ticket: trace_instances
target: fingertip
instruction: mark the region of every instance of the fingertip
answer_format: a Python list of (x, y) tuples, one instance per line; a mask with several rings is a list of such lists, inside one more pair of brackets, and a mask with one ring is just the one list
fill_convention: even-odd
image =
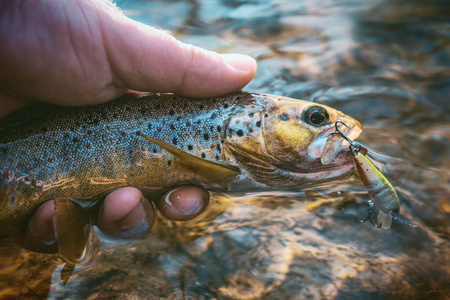
[(154, 222), (154, 214), (153, 209), (148, 200), (144, 197), (140, 191), (134, 188), (127, 187), (114, 191), (107, 196), (99, 210), (97, 222), (99, 229), (105, 233), (112, 235), (124, 234), (128, 237), (134, 237), (142, 234), (150, 230)]
[(209, 192), (200, 187), (194, 186), (180, 186), (165, 193), (157, 203), (158, 208), (165, 217), (172, 220), (181, 221), (192, 219), (200, 214), (205, 208), (208, 205), (210, 197)]
[(179, 73), (184, 75), (178, 82), (178, 86), (174, 92), (179, 95), (190, 97), (214, 97), (240, 90), (244, 87), (254, 78), (257, 67), (256, 61), (251, 57), (247, 55), (230, 53), (228, 54), (221, 54), (190, 45), (180, 43), (184, 58), (184, 62), (179, 65)]
[(24, 248), (33, 251), (43, 253), (57, 253), (58, 249), (55, 237), (54, 226), (53, 222), (54, 216), (54, 209), (55, 205), (53, 200), (46, 202), (39, 207), (33, 215), (26, 230), (24, 237)]

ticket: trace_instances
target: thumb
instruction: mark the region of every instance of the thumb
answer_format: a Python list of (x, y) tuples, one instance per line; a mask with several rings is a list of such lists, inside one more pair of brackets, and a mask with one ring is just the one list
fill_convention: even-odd
[(104, 23), (105, 35), (103, 36), (106, 54), (109, 60), (114, 76), (114, 83), (118, 86), (140, 91), (169, 92), (190, 97), (210, 97), (224, 94), (241, 89), (254, 77), (256, 70), (256, 63), (254, 59), (246, 55), (234, 54), (220, 54), (180, 42), (167, 32), (134, 21), (122, 15), (117, 19), (117, 14), (115, 19)]

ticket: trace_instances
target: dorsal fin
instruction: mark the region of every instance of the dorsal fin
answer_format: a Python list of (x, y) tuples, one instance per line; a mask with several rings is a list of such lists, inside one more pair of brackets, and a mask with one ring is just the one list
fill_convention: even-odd
[(217, 162), (215, 162), (197, 157), (186, 152), (171, 145), (167, 143), (150, 137), (140, 133), (139, 135), (144, 138), (162, 148), (166, 150), (172, 154), (184, 165), (188, 168), (204, 177), (206, 179), (218, 183), (222, 182), (227, 179), (230, 179), (239, 175), (240, 171), (238, 167), (234, 165)]

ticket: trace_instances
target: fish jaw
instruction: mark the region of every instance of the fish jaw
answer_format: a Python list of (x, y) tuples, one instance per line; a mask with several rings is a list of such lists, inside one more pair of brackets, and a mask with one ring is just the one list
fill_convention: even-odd
[[(336, 131), (334, 126), (324, 131), (318, 135), (311, 145), (308, 152), (311, 158), (316, 159), (320, 158), (323, 165), (327, 165), (333, 162), (333, 161), (340, 152), (348, 150), (349, 144), (348, 142), (338, 135), (334, 134)], [(354, 119), (348, 116), (344, 116), (336, 120), (343, 122), (349, 126), (342, 131), (350, 140), (354, 140), (360, 135), (362, 131), (362, 127), (360, 123)]]

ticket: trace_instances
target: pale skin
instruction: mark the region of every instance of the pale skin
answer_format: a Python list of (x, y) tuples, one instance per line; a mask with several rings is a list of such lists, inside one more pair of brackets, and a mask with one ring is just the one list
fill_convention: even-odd
[[(241, 89), (255, 76), (256, 62), (248, 56), (235, 54), (222, 55), (180, 42), (168, 33), (129, 19), (113, 4), (105, 0), (44, 0), (0, 1), (0, 119), (33, 102), (46, 102), (70, 106), (89, 105), (107, 102), (130, 90), (158, 92), (169, 92), (190, 97), (213, 97)], [(129, 187), (114, 191), (106, 197), (97, 215), (97, 227), (110, 234), (132, 231), (135, 225), (144, 219), (152, 227), (154, 216), (153, 208), (139, 190)], [(54, 201), (48, 201), (39, 207), (31, 219), (25, 232), (12, 238), (17, 244), (34, 251), (53, 254), (58, 248), (54, 241), (53, 217)], [(208, 202), (205, 191), (197, 186), (176, 188), (176, 198), (170, 201), (182, 215), (166, 205), (163, 198), (155, 201), (168, 218), (181, 220), (198, 215)]]

